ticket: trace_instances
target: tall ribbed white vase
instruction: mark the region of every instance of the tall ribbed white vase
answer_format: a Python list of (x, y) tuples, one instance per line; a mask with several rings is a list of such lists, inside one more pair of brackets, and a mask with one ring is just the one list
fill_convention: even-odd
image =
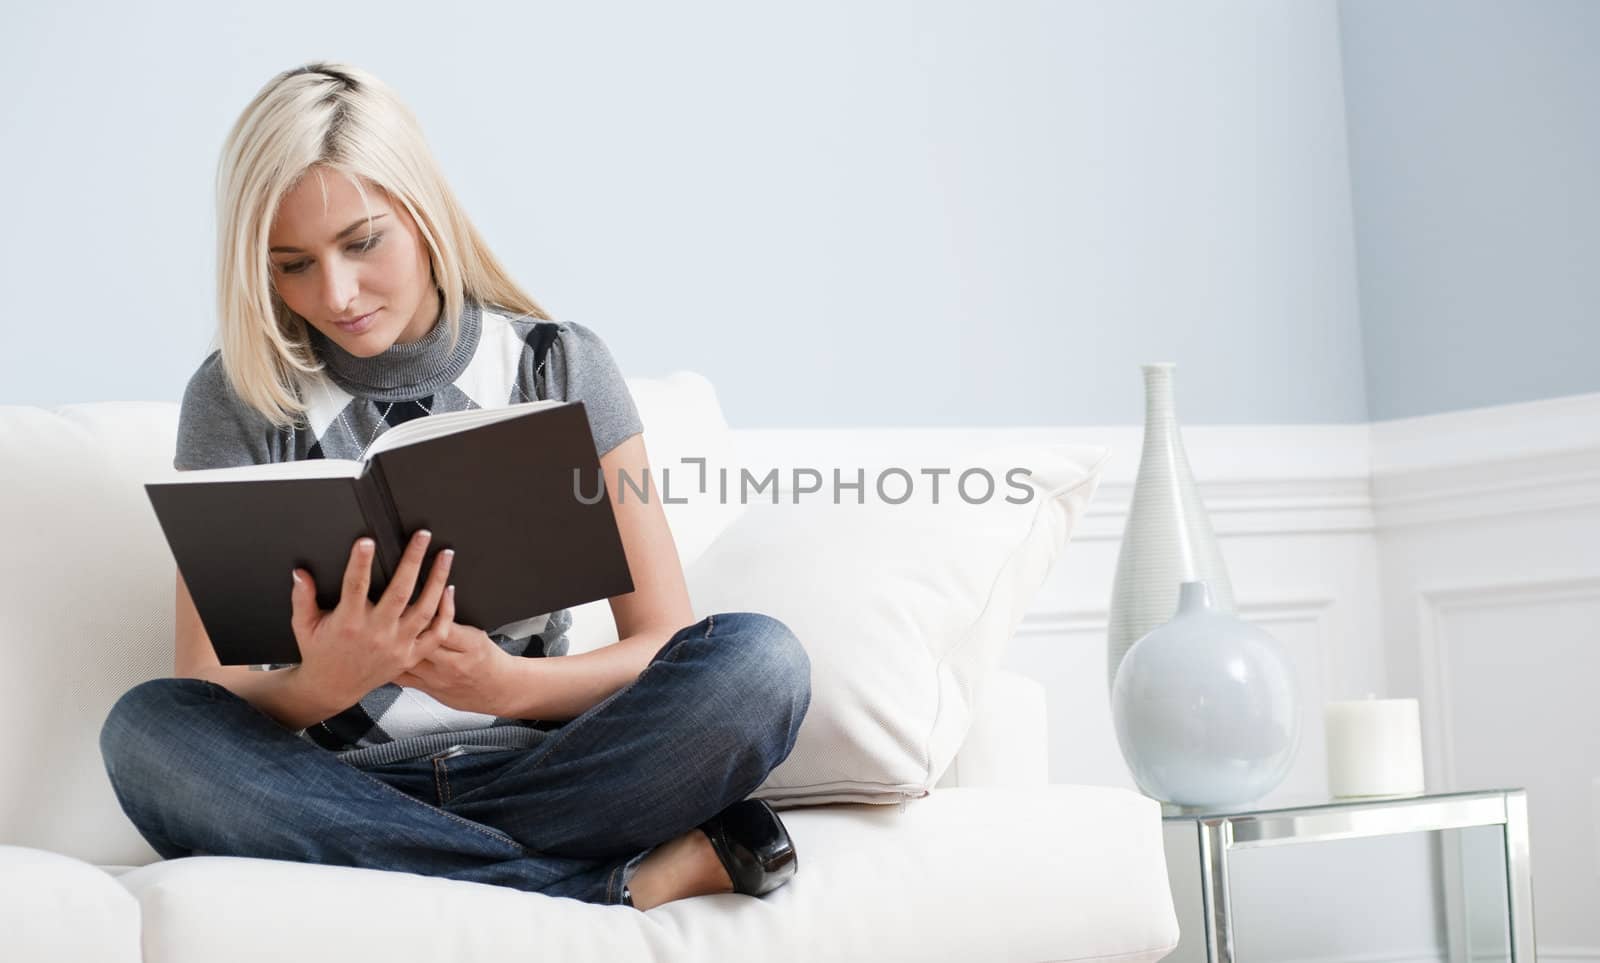
[(1156, 363), (1142, 366), (1146, 399), (1146, 419), (1141, 460), (1119, 553), (1110, 606), (1107, 657), (1107, 683), (1110, 687), (1126, 651), (1147, 633), (1175, 617), (1182, 582), (1203, 580), (1209, 583), (1217, 612), (1234, 612), (1233, 592), (1213, 530), (1200, 498), (1179, 433), (1173, 401), (1173, 363)]

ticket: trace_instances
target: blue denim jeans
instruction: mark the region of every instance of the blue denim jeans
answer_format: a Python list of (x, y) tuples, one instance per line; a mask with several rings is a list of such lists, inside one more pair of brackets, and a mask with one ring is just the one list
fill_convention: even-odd
[(131, 688), (112, 708), (99, 737), (103, 759), (116, 796), (135, 827), (164, 859), (200, 854), (256, 857), (393, 870), (495, 884), (598, 903), (624, 903), (624, 886), (647, 852), (748, 796), (790, 752), (810, 702), (810, 663), (803, 647), (783, 622), (755, 613), (722, 613), (680, 630), (656, 654), (636, 680), (572, 720), (558, 724), (532, 749), (459, 746), (427, 756), (362, 769), (299, 737), (231, 691), (207, 680), (159, 678)]

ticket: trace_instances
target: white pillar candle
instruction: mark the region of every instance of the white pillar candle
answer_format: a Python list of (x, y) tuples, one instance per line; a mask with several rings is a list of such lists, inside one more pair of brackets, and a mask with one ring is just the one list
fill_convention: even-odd
[(1370, 696), (1364, 700), (1330, 702), (1324, 707), (1329, 789), (1334, 797), (1349, 797), (1418, 794), (1424, 791), (1419, 702), (1415, 699), (1380, 699)]

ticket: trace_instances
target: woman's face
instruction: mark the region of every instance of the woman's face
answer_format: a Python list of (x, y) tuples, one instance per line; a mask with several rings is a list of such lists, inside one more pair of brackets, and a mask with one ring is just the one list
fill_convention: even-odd
[(347, 175), (314, 167), (283, 198), (269, 233), (272, 283), (279, 296), (289, 308), (349, 353), (363, 358), (378, 355), (396, 343), (412, 343), (424, 337), (437, 321), (440, 309), (438, 294), (432, 280), (429, 257), (412, 217), (371, 182), (362, 182), (371, 210)]

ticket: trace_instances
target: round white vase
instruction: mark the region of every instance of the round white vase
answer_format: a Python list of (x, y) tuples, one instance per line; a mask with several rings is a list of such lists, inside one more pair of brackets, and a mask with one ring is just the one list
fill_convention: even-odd
[(1184, 582), (1176, 616), (1136, 642), (1122, 662), (1112, 689), (1112, 713), (1118, 744), (1141, 791), (1154, 798), (1189, 807), (1227, 806), (1253, 801), (1275, 788), (1289, 772), (1299, 745), (1301, 717), (1295, 672), (1283, 646), (1263, 631), (1215, 608), (1205, 582)]
[(1112, 686), (1121, 661), (1133, 643), (1173, 616), (1181, 582), (1203, 580), (1209, 584), (1216, 607), (1225, 613), (1234, 611), (1233, 593), (1215, 535), (1199, 495), (1180, 436), (1174, 405), (1172, 363), (1142, 365), (1146, 401), (1146, 412), (1142, 454), (1120, 547), (1110, 604), (1107, 646), (1107, 686)]

